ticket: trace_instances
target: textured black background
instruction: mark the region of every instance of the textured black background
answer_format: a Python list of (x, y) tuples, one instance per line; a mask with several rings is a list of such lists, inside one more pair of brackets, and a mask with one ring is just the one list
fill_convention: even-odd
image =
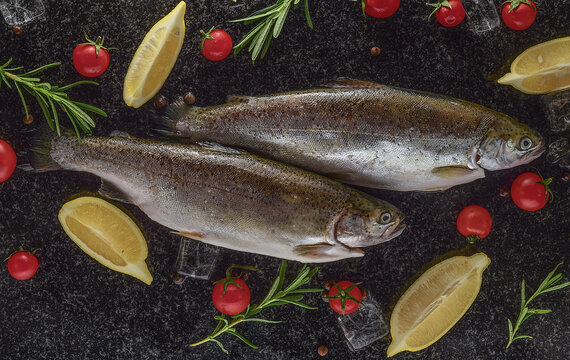
[[(191, 350), (187, 345), (206, 336), (215, 325), (210, 282), (189, 279), (182, 285), (174, 285), (171, 275), (180, 239), (133, 207), (127, 206), (141, 224), (147, 236), (154, 281), (150, 287), (133, 278), (106, 269), (84, 254), (64, 233), (57, 220), (57, 211), (70, 196), (83, 191), (97, 191), (99, 179), (87, 174), (67, 172), (36, 174), (16, 170), (10, 181), (0, 184), (0, 254), (4, 257), (20, 244), (39, 249), (40, 267), (35, 277), (22, 283), (11, 278), (4, 264), (0, 271), (0, 359), (192, 359), (196, 358), (269, 359), (317, 359), (317, 346), (328, 345), (330, 359), (384, 359), (389, 340), (380, 341), (359, 352), (349, 352), (333, 312), (316, 295), (305, 300), (320, 308), (316, 312), (287, 307), (268, 309), (265, 317), (287, 320), (279, 325), (245, 324), (240, 331), (261, 347), (255, 351), (226, 334), (221, 339), (232, 353), (228, 358), (212, 343)], [(505, 65), (524, 49), (539, 42), (570, 35), (570, 1), (537, 1), (540, 9), (535, 23), (527, 31), (515, 32), (503, 26), (480, 37), (469, 32), (466, 22), (451, 30), (425, 20), (431, 9), (421, 1), (404, 1), (396, 14), (385, 21), (362, 16), (359, 4), (345, 0), (310, 0), (315, 30), (307, 29), (302, 9), (292, 12), (279, 39), (273, 41), (267, 58), (253, 65), (246, 52), (217, 63), (206, 61), (199, 52), (199, 31), (218, 24), (239, 40), (249, 27), (228, 22), (274, 2), (267, 0), (238, 0), (237, 5), (229, 0), (193, 0), (188, 2), (186, 40), (179, 59), (161, 92), (171, 100), (190, 90), (196, 94), (198, 106), (222, 103), (228, 94), (261, 94), (307, 88), (340, 76), (364, 79), (397, 86), (440, 93), (472, 101), (508, 114), (538, 129), (548, 139), (552, 139), (539, 97), (526, 95), (488, 80), (493, 73), (504, 73)], [(396, 355), (403, 359), (566, 359), (570, 334), (569, 291), (554, 292), (537, 299), (534, 306), (553, 309), (553, 314), (537, 316), (524, 324), (521, 333), (534, 335), (536, 339), (517, 341), (507, 352), (507, 317), (514, 318), (518, 310), (521, 278), (527, 279), (530, 294), (551, 269), (569, 256), (568, 184), (560, 180), (561, 170), (546, 163), (544, 156), (528, 166), (488, 174), (487, 178), (438, 194), (369, 191), (401, 208), (407, 215), (408, 230), (391, 242), (366, 249), (366, 257), (322, 265), (314, 285), (328, 279), (362, 281), (390, 317), (391, 307), (413, 277), (426, 265), (449, 251), (462, 249), (467, 245), (455, 229), (455, 217), (466, 204), (479, 204), (489, 209), (494, 219), (493, 232), (477, 246), (493, 260), (484, 274), (481, 291), (472, 307), (448, 334), (425, 351)], [(24, 34), (15, 37), (8, 26), (0, 22), (0, 63), (13, 56), (15, 63), (30, 68), (61, 60), (62, 67), (44, 73), (44, 80), (59, 84), (82, 79), (70, 63), (74, 46), (82, 41), (82, 32), (105, 36), (108, 46), (113, 46), (111, 68), (98, 79), (100, 87), (86, 85), (71, 91), (72, 97), (103, 108), (110, 117), (97, 119), (96, 135), (106, 135), (117, 129), (144, 137), (156, 112), (150, 103), (137, 110), (126, 107), (122, 99), (122, 81), (133, 53), (149, 28), (176, 5), (177, 1), (98, 1), (46, 0), (47, 18), (24, 27)], [(533, 165), (545, 175), (557, 177), (552, 187), (556, 197), (542, 210), (533, 213), (520, 210), (507, 198), (499, 197), (499, 188)], [(37, 122), (30, 126), (23, 125), (18, 96), (4, 88), (0, 89), (0, 137), (11, 143), (18, 152), (25, 151), (31, 135), (26, 131), (44, 121), (36, 104), (31, 106)], [(263, 296), (279, 266), (278, 259), (226, 250), (220, 260), (217, 276), (232, 262), (254, 265), (266, 271), (250, 279), (254, 302)], [(383, 54), (373, 58), (368, 51), (378, 45)], [(559, 269), (568, 277), (570, 269), (567, 263)]]

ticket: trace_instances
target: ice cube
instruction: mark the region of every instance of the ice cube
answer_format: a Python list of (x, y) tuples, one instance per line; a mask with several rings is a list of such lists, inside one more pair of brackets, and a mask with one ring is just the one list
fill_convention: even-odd
[(473, 32), (477, 34), (483, 33), (492, 30), (500, 25), (500, 19), (493, 0), (463, 0), (462, 3), (468, 19), (468, 28)]
[(377, 302), (369, 295), (363, 300), (357, 311), (351, 314), (338, 316), (338, 321), (343, 331), (350, 350), (354, 351), (362, 348), (382, 338), (387, 334), (389, 329), (388, 324)]
[(17, 26), (27, 24), (45, 15), (45, 7), (41, 0), (0, 0), (0, 11), (6, 22), (11, 26)]
[[(199, 241), (186, 238), (182, 238), (180, 243), (178, 255), (175, 267), (175, 272), (181, 276), (194, 278), (208, 280), (215, 267), (220, 248), (215, 246), (203, 243)], [(177, 283), (183, 282), (183, 279), (178, 278)]]
[(565, 92), (549, 95), (542, 96), (542, 101), (545, 106), (546, 115), (550, 126), (550, 130), (554, 132), (562, 132), (570, 130), (570, 91), (565, 91)]

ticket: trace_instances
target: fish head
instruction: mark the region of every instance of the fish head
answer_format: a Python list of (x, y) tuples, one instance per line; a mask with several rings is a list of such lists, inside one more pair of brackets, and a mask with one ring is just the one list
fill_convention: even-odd
[(545, 141), (541, 135), (533, 129), (524, 124), (519, 123), (513, 119), (507, 116), (507, 121), (497, 122), (489, 126), (486, 138), (482, 141), (474, 155), (475, 155), (474, 162), (479, 166), (487, 170), (497, 170), (506, 169), (529, 163), (540, 156), (545, 150)]
[(405, 227), (403, 223), (404, 216), (400, 210), (386, 203), (378, 207), (370, 210), (352, 208), (344, 212), (338, 217), (335, 228), (335, 236), (336, 240), (346, 246), (353, 248), (370, 246), (391, 240), (401, 234)]

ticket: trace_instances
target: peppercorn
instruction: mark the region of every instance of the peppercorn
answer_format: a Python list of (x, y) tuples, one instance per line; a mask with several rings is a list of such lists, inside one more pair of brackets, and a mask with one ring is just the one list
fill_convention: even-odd
[(500, 196), (504, 197), (509, 196), (510, 190), (508, 186), (503, 184), (504, 185), (501, 185), (499, 190)]
[(318, 347), (318, 353), (320, 356), (324, 356), (327, 355), (328, 351), (328, 348), (324, 345), (322, 345)]
[(32, 123), (33, 123), (34, 119), (34, 117), (30, 114), (26, 115), (25, 115), (23, 119), (24, 124), (28, 125)]
[(194, 95), (190, 92), (184, 96), (184, 102), (189, 105), (193, 105), (195, 103), (196, 99)]
[(23, 28), (20, 26), (14, 26), (13, 28), (13, 32), (15, 35), (19, 35), (23, 33)]
[(329, 291), (332, 287), (334, 284), (334, 282), (329, 280), (325, 281), (323, 285), (325, 289), (325, 290)]
[(166, 107), (168, 103), (166, 98), (164, 96), (160, 95), (156, 97), (154, 101), (154, 104), (157, 109), (162, 109)]
[(174, 283), (179, 285), (183, 283), (184, 282), (186, 277), (183, 275), (178, 273), (174, 273), (173, 277), (173, 281)]
[(381, 54), (381, 49), (379, 47), (375, 46), (370, 49), (370, 52), (372, 56), (377, 56)]

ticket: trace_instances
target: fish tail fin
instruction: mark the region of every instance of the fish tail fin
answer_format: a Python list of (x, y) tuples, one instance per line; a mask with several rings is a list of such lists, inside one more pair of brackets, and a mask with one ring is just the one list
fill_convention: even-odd
[(161, 135), (171, 137), (188, 137), (188, 135), (181, 132), (178, 126), (181, 119), (185, 120), (184, 125), (186, 129), (190, 125), (189, 122), (197, 120), (197, 115), (201, 107), (191, 106), (188, 105), (180, 98), (168, 106), (163, 115), (155, 118), (151, 127), (151, 132)]
[(52, 140), (58, 135), (46, 126), (41, 126), (33, 137), (31, 146), (28, 152), (28, 156), (29, 164), (25, 164), (20, 167), (24, 170), (38, 172), (57, 170), (61, 169), (60, 165), (52, 159), (51, 152)]

